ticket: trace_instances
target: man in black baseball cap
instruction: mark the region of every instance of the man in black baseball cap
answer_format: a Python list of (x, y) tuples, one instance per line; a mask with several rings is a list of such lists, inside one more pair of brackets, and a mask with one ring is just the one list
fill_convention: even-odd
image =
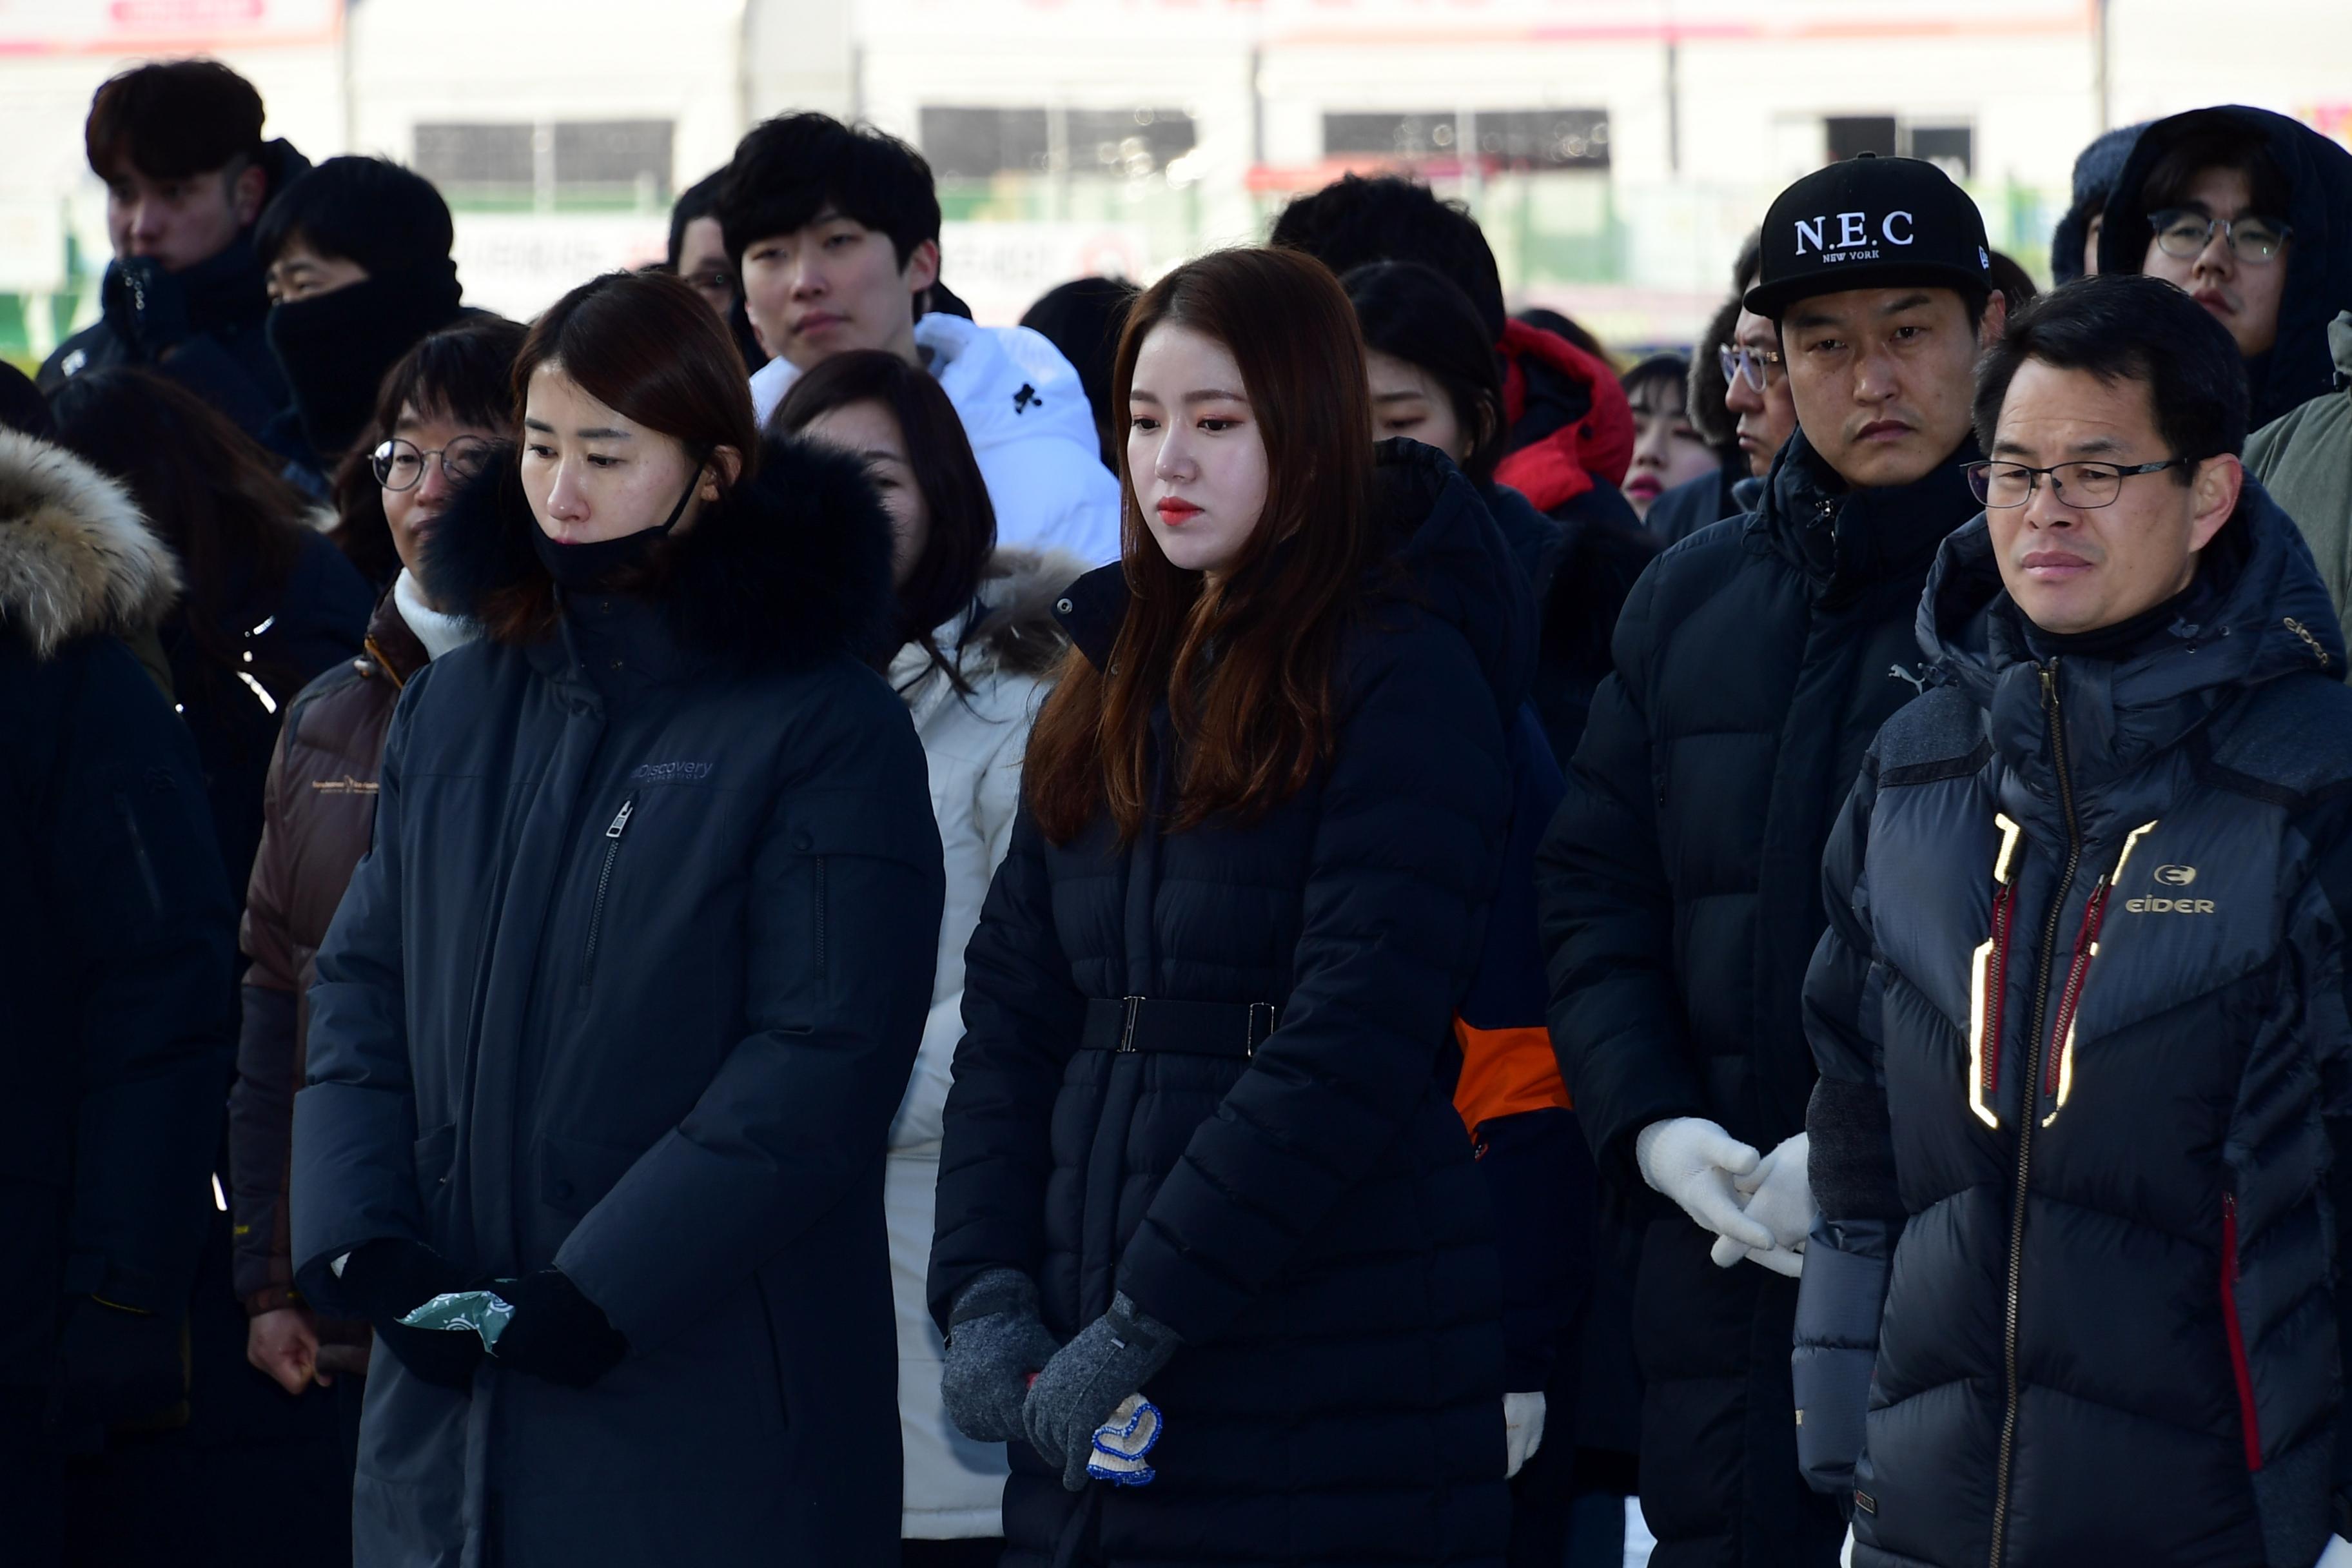
[(1552, 989), (1551, 1035), (1604, 1178), (1647, 1216), (1633, 1321), (1645, 1391), (1642, 1499), (1661, 1568), (1722, 1563), (1828, 1568), (1844, 1534), (1839, 1508), (1800, 1479), (1790, 1356), (1798, 1281), (1814, 1212), (1808, 1178), (1807, 1105), (1816, 1074), (1801, 1020), (1801, 987), (1824, 921), (1822, 851), (1868, 742), (1924, 680), (1913, 627), (1927, 573), (1944, 537), (1979, 510), (1960, 465), (1978, 456), (1969, 433), (1974, 361), (2005, 321), (1980, 216), (1966, 194), (1929, 163), (1866, 156), (1806, 175), (1771, 204), (1748, 310), (1773, 320), (1799, 428), (1776, 458), (1754, 511), (1705, 528), (1652, 563), (1628, 599), (1614, 643), (1616, 672), (1599, 690), (1539, 866)]

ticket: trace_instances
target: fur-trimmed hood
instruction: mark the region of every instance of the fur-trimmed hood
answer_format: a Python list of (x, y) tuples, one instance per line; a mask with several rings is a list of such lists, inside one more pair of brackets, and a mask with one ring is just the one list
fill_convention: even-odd
[[(678, 648), (751, 670), (798, 668), (843, 652), (870, 662), (889, 651), (895, 614), (889, 520), (859, 459), (798, 438), (769, 437), (763, 443), (759, 469), (668, 542), (668, 572), (657, 595)], [(427, 541), (425, 574), (440, 605), (453, 613), (481, 620), (483, 605), (499, 591), (548, 578), (531, 540), (537, 527), (512, 460), (499, 462), (460, 493)]]
[(1002, 547), (993, 552), (980, 587), (981, 617), (963, 638), (966, 647), (982, 651), (998, 668), (1013, 674), (1038, 676), (1050, 671), (1068, 646), (1068, 639), (1055, 617), (1055, 606), (1071, 584), (1089, 568), (1079, 557), (1059, 551)]
[(47, 658), (65, 642), (99, 632), (132, 637), (153, 630), (167, 614), (181, 590), (177, 566), (167, 546), (149, 531), (125, 488), (82, 459), (48, 442), (0, 429), (0, 624), (22, 629), (37, 658)]

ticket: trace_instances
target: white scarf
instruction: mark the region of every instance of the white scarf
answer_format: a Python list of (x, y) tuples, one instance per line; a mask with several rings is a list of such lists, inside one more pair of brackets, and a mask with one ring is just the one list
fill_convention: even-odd
[(404, 567), (395, 582), (393, 591), (396, 608), (426, 652), (428, 659), (436, 658), (479, 636), (480, 626), (474, 621), (436, 610), (425, 604), (413, 574)]

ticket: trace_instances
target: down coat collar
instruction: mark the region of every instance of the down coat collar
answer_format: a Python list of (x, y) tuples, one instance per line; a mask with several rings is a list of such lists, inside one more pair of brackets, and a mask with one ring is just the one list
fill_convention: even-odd
[[(797, 668), (842, 654), (870, 661), (889, 651), (894, 613), (888, 519), (858, 459), (794, 437), (765, 439), (759, 469), (667, 542), (670, 572), (654, 599), (564, 603), (561, 637), (533, 638), (535, 660), (571, 663), (576, 653), (572, 633), (591, 631), (655, 642), (660, 661), (677, 668), (714, 662), (752, 673)], [(530, 540), (536, 527), (513, 460), (499, 462), (460, 494), (427, 544), (427, 574), (439, 602), (453, 613), (478, 619), (483, 605), (499, 590), (546, 577)]]
[(132, 637), (152, 631), (163, 621), (180, 592), (177, 567), (167, 547), (149, 531), (124, 486), (58, 447), (18, 433), (0, 430), (0, 623), (21, 629), (37, 658), (47, 659), (65, 642), (97, 632)]
[(1892, 578), (1918, 579), (1952, 531), (1980, 510), (1969, 489), (1963, 467), (1979, 455), (1971, 436), (1948, 459), (1909, 485), (1874, 489), (1851, 489), (1814, 450), (1800, 427), (1782, 447), (1761, 486), (1745, 531), (1748, 549), (1781, 557), (1806, 577), (1816, 601), (1827, 608), (1843, 605), (1874, 583)]

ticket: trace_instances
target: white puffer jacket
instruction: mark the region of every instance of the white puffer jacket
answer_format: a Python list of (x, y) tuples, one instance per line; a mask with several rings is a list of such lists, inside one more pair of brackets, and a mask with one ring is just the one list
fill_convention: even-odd
[(925, 753), (946, 868), (946, 894), (932, 1002), (916, 1065), (889, 1135), (886, 1201), (900, 1363), (898, 1385), (904, 1458), (903, 1536), (915, 1539), (958, 1539), (1002, 1535), (1001, 1503), (1007, 1467), (1003, 1445), (973, 1443), (954, 1430), (940, 1403), (943, 1340), (925, 1304), (943, 1112), (953, 1055), (961, 1038), (964, 953), (995, 869), (1006, 852), (1019, 797), (1021, 766), (1030, 729), (1065, 642), (1050, 614), (1055, 599), (1087, 567), (1069, 555), (999, 549), (981, 589), (982, 612), (976, 627), (961, 616), (940, 628), (935, 638), (959, 667), (970, 693), (959, 693), (918, 643), (903, 647), (890, 666), (889, 678), (907, 701)]

